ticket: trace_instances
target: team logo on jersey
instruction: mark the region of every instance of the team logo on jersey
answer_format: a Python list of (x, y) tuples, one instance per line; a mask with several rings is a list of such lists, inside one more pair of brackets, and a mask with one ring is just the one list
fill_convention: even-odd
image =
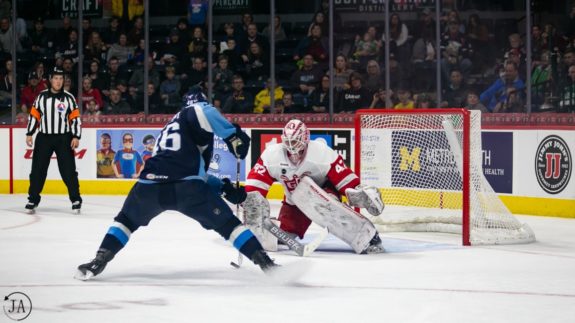
[(122, 153), (122, 158), (125, 160), (133, 160), (134, 158), (134, 154), (132, 153), (124, 153), (123, 155)]
[(57, 107), (57, 109), (59, 113), (63, 113), (66, 109), (65, 104), (61, 102), (58, 102)]
[(567, 144), (561, 137), (554, 135), (550, 135), (543, 139), (537, 149), (535, 163), (536, 176), (539, 184), (544, 191), (551, 194), (557, 194), (564, 190), (570, 180), (572, 167), (571, 153)]

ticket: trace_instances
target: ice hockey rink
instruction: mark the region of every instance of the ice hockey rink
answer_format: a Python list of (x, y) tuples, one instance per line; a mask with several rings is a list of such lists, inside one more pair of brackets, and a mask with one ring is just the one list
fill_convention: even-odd
[[(381, 235), (388, 253), (376, 255), (356, 255), (340, 241), (330, 235), (310, 257), (302, 258), (287, 250), (271, 254), (277, 263), (308, 270), (295, 281), (287, 284), (270, 279), (245, 258), (240, 269), (234, 269), (229, 263), (238, 259), (237, 251), (214, 232), (206, 231), (196, 222), (176, 213), (165, 213), (133, 234), (126, 248), (120, 252), (101, 275), (88, 282), (73, 280), (76, 266), (92, 259), (100, 242), (124, 200), (124, 196), (85, 196), (82, 215), (72, 214), (67, 196), (45, 195), (36, 215), (27, 215), (23, 209), (27, 198), (23, 195), (0, 195), (0, 290), (3, 297), (17, 291), (26, 294), (33, 303), (31, 314), (22, 322), (370, 322), (575, 322), (575, 220), (546, 217), (521, 216), (518, 220), (528, 223), (536, 234), (538, 242), (521, 245), (461, 247), (458, 235), (430, 233), (390, 233)], [(303, 242), (315, 238), (318, 229), (312, 227)], [(12, 321), (4, 313), (0, 313), (0, 322)], [(4, 311), (10, 310), (10, 304), (4, 301)], [(280, 203), (272, 202), (276, 213)]]

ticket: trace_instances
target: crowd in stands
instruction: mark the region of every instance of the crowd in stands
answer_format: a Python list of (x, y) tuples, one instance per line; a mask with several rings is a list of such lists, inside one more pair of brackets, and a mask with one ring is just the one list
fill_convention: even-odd
[[(252, 15), (246, 12), (237, 23), (232, 21), (215, 26), (214, 44), (209, 46), (206, 34), (205, 7), (190, 8), (191, 14), (176, 21), (170, 26), (150, 29), (149, 71), (144, 71), (144, 21), (140, 10), (131, 10), (128, 15), (111, 17), (106, 28), (94, 28), (89, 17), (82, 20), (83, 48), (78, 48), (79, 34), (68, 17), (64, 17), (57, 29), (48, 30), (42, 18), (35, 19), (27, 30), (26, 22), (19, 18), (14, 24), (8, 17), (0, 18), (0, 105), (10, 105), (12, 86), (17, 86), (19, 112), (28, 113), (36, 95), (47, 86), (49, 70), (55, 65), (65, 70), (65, 89), (76, 95), (78, 83), (82, 85), (81, 98), (85, 115), (143, 113), (144, 99), (148, 100), (150, 114), (173, 113), (179, 109), (183, 96), (192, 85), (207, 85), (208, 68), (212, 68), (213, 78), (212, 92), (214, 105), (225, 113), (324, 113), (329, 111), (329, 83), (332, 76), (334, 85), (334, 109), (336, 113), (351, 113), (360, 108), (390, 108), (403, 109), (445, 107), (464, 107), (489, 112), (526, 112), (526, 77), (530, 77), (532, 85), (532, 111), (575, 111), (575, 5), (564, 24), (547, 23), (533, 25), (531, 35), (522, 35), (514, 26), (502, 37), (494, 25), (483, 22), (481, 15), (471, 14), (465, 20), (457, 10), (448, 10), (441, 18), (441, 42), (436, 45), (434, 16), (428, 8), (419, 12), (417, 21), (403, 21), (400, 13), (390, 14), (389, 40), (385, 38), (383, 22), (337, 22), (333, 76), (329, 75), (328, 21), (327, 9), (318, 11), (307, 24), (285, 23), (279, 15), (274, 17), (274, 25), (255, 23)], [(11, 54), (12, 28), (17, 28), (18, 85), (13, 71)], [(275, 39), (275, 88), (271, 88), (269, 36), (273, 32)], [(435, 93), (436, 60), (440, 60), (440, 75), (443, 89), (440, 103)], [(527, 67), (525, 40), (531, 36), (533, 64)], [(388, 41), (390, 50), (390, 66), (385, 66), (385, 46)], [(391, 76), (390, 91), (386, 91), (385, 76), (387, 68)], [(83, 64), (84, 77), (78, 81), (78, 65)], [(275, 110), (271, 109), (271, 91), (275, 96)], [(213, 65), (207, 67), (208, 55), (212, 55)], [(148, 84), (144, 84), (144, 73), (148, 73)], [(78, 59), (81, 50), (84, 60)]]

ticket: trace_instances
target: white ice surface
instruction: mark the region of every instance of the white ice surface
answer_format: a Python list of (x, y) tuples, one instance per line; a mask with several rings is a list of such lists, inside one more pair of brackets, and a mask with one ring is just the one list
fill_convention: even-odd
[[(72, 279), (76, 266), (91, 259), (125, 198), (120, 196), (86, 196), (81, 215), (73, 215), (66, 196), (45, 195), (35, 216), (23, 213), (26, 198), (22, 195), (0, 195), (0, 292), (2, 296), (18, 291), (27, 294), (33, 302), (32, 312), (25, 322), (371, 322), (575, 322), (575, 220), (555, 218), (520, 217), (520, 221), (527, 222), (535, 232), (539, 242), (523, 245), (476, 247), (460, 247), (460, 235), (417, 233), (383, 234), (383, 242), (389, 253), (377, 255), (356, 255), (343, 243), (330, 236), (311, 257), (303, 259), (286, 250), (271, 255), (280, 264), (303, 262), (298, 265), (311, 267), (295, 284), (283, 285), (271, 280), (245, 258), (240, 270), (230, 267), (230, 261), (237, 261), (237, 251), (215, 233), (206, 231), (194, 221), (178, 213), (163, 214), (133, 234), (126, 248), (120, 252), (101, 275), (88, 283)], [(312, 239), (317, 229), (312, 227), (304, 240)], [(0, 312), (0, 322), (10, 322), (4, 313)], [(273, 202), (273, 208), (277, 213), (278, 204)]]

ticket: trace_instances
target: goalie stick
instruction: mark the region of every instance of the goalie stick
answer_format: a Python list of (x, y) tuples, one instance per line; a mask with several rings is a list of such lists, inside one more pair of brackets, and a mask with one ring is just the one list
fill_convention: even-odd
[(263, 222), (263, 227), (285, 244), (292, 250), (302, 257), (306, 257), (312, 253), (318, 248), (321, 243), (327, 236), (329, 232), (325, 227), (316, 238), (310, 242), (304, 245), (291, 237), (290, 235), (280, 228), (269, 219), (265, 219)]

